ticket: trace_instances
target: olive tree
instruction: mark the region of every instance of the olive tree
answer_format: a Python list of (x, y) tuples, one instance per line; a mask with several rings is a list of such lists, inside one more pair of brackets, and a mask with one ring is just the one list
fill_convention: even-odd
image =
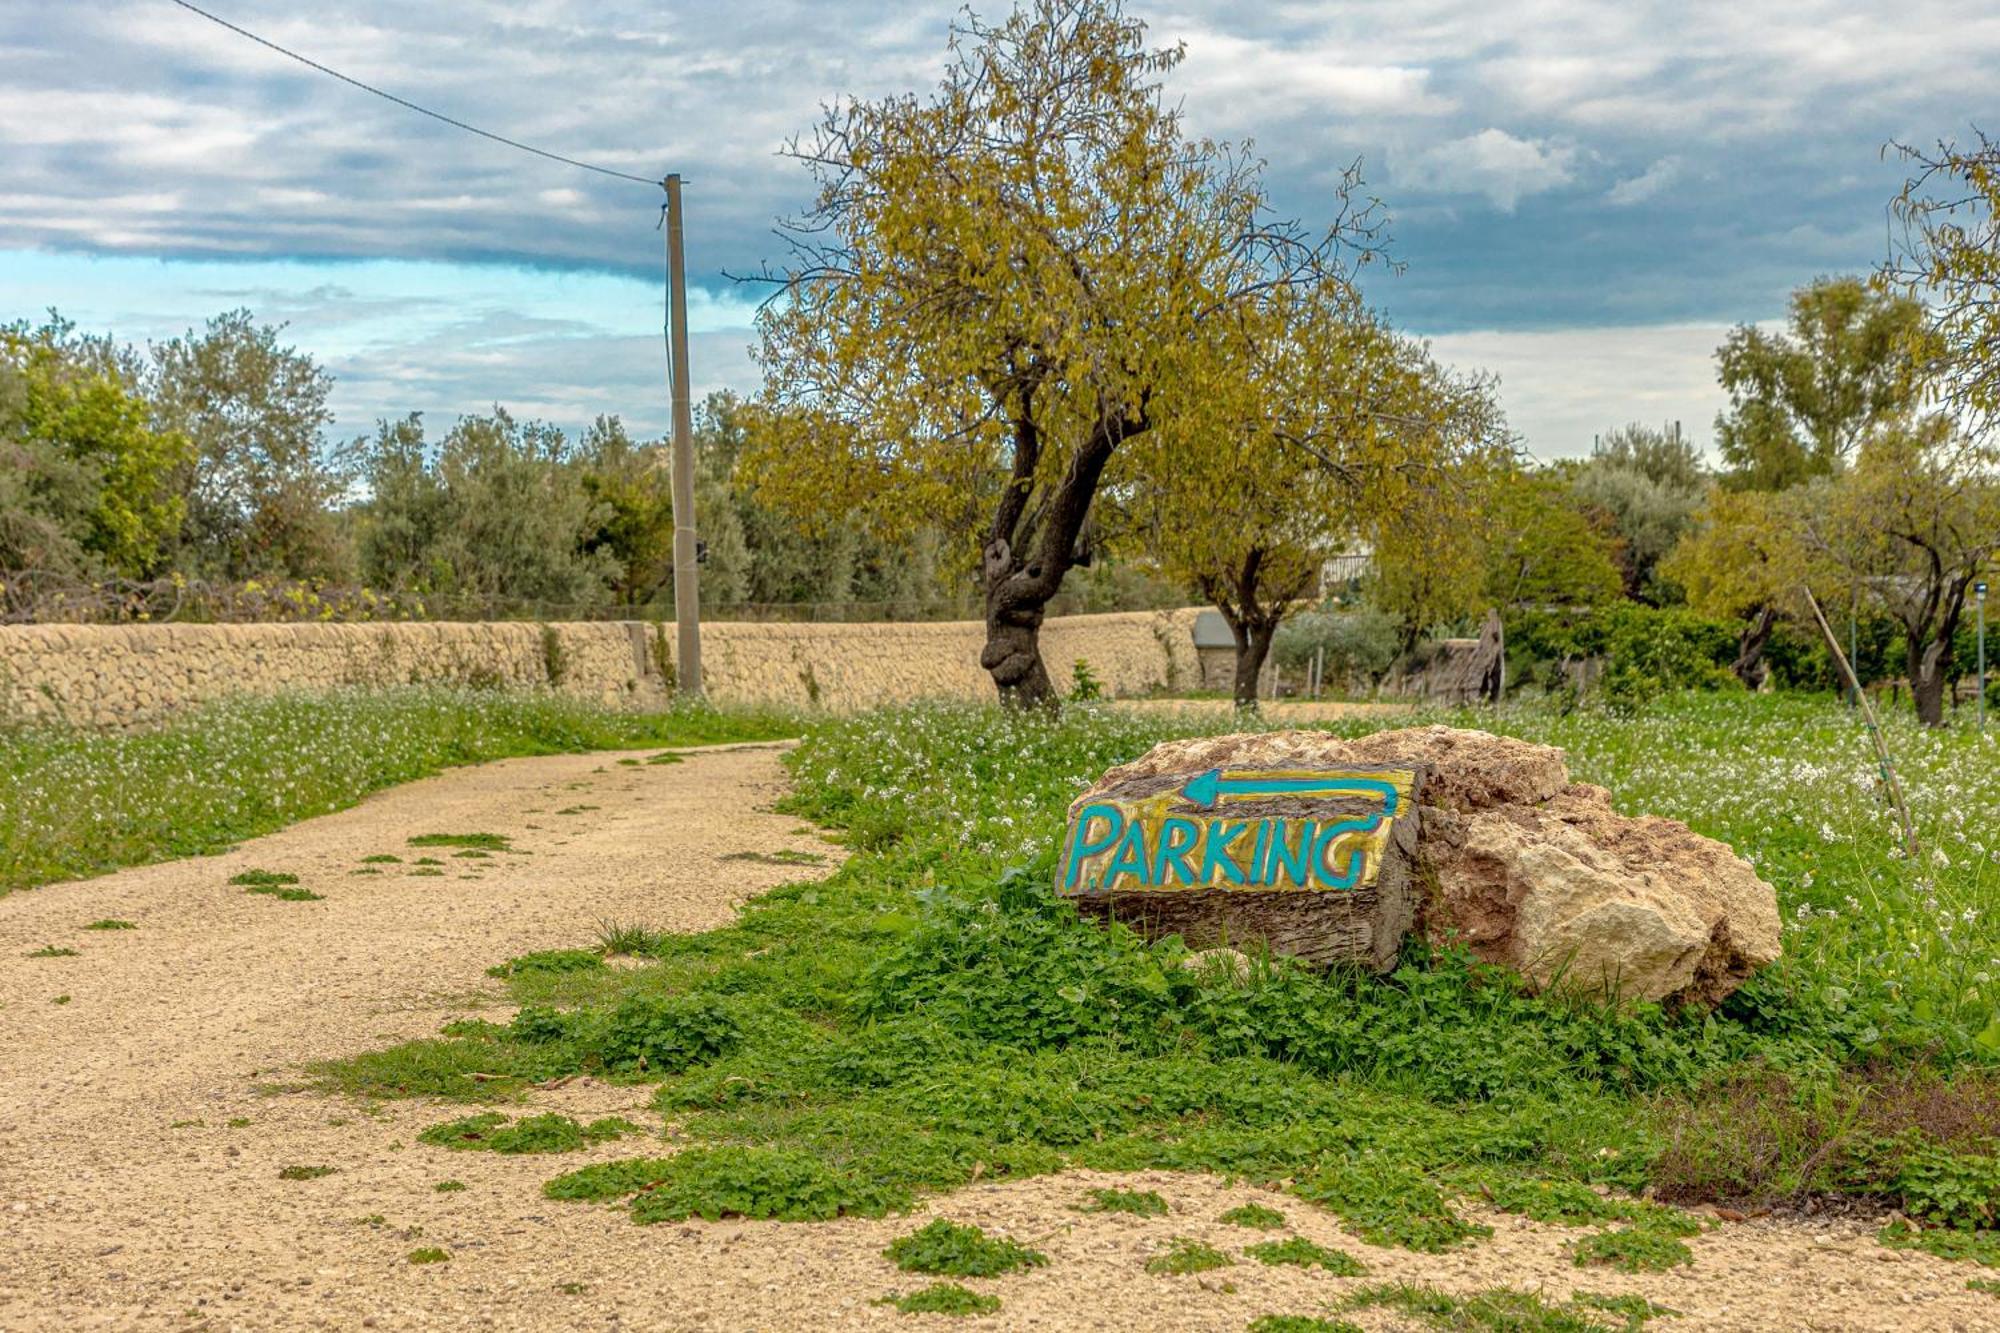
[(1809, 508), (1808, 529), (1816, 549), (1896, 620), (1904, 629), (1905, 665), (1919, 721), (1942, 726), (1946, 688), (1950, 684), (1953, 644), (1973, 583), (2000, 552), (2000, 451), (1961, 432), (1952, 419), (1941, 415), (1918, 419), (1883, 431), (1863, 446), (1855, 467), (1828, 488), (1823, 501)]
[(1413, 501), (1413, 492), (1456, 485), (1453, 467), (1479, 444), (1484, 415), (1454, 411), (1456, 386), (1436, 371), (1423, 347), (1396, 336), (1362, 310), (1344, 281), (1278, 290), (1264, 306), (1262, 330), (1242, 342), (1236, 356), (1218, 359), (1216, 377), (1200, 386), (1200, 404), (1172, 414), (1143, 446), (1141, 508), (1147, 513), (1149, 544), (1159, 561), (1217, 608), (1235, 639), (1234, 697), (1238, 707), (1255, 707), (1258, 680), (1280, 625), (1316, 587), (1326, 558), (1375, 534), (1385, 515)]
[(1684, 588), (1690, 607), (1706, 617), (1739, 621), (1738, 649), (1730, 670), (1751, 690), (1761, 687), (1769, 673), (1764, 654), (1782, 611), (1792, 605), (1807, 576), (1807, 555), (1803, 539), (1803, 501), (1811, 488), (1796, 488), (1790, 492), (1734, 491), (1718, 487), (1712, 490), (1690, 529), (1659, 564), (1659, 573)]
[(1126, 468), (1130, 444), (1188, 405), (1273, 290), (1323, 281), (1370, 246), (1369, 210), (1341, 204), (1323, 232), (1272, 217), (1258, 162), (1244, 151), (1189, 135), (1160, 84), (1182, 53), (1152, 48), (1118, 0), (1034, 0), (997, 25), (967, 15), (953, 31), (948, 69), (934, 94), (839, 102), (790, 153), (812, 172), (817, 196), (805, 215), (781, 225), (792, 249), (759, 321), (767, 400), (783, 429), (763, 434), (749, 465), (760, 496), (804, 516), (854, 516), (885, 537), (930, 524), (963, 535), (961, 556), (976, 566), (987, 627), (981, 662), (1007, 703), (1048, 704), (1056, 699), (1038, 644), (1045, 608), (1089, 547), (1093, 499)]

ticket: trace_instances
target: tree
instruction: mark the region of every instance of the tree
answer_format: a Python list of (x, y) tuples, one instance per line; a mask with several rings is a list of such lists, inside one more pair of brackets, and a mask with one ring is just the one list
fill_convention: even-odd
[(430, 459), (420, 412), (410, 414), (397, 422), (379, 421), (374, 440), (357, 440), (351, 448), (370, 498), (361, 511), (362, 521), (356, 543), (361, 576), (370, 586), (387, 590), (422, 592), (434, 588), (446, 572), (435, 565), (434, 557), (449, 519), (450, 498)]
[(1143, 446), (1138, 497), (1148, 516), (1149, 545), (1162, 564), (1219, 610), (1236, 642), (1234, 694), (1238, 707), (1255, 708), (1258, 680), (1280, 624), (1315, 586), (1327, 557), (1369, 532), (1416, 490), (1450, 486), (1454, 468), (1481, 440), (1459, 434), (1449, 390), (1422, 347), (1398, 338), (1359, 308), (1351, 289), (1337, 280), (1316, 288), (1279, 288), (1259, 312), (1262, 331), (1238, 344), (1237, 356), (1213, 363), (1214, 377), (1202, 387), (1203, 410), (1168, 417)]
[(1688, 528), (1695, 512), (1701, 506), (1708, 484), (1697, 453), (1680, 435), (1635, 423), (1605, 435), (1573, 479), (1572, 490), (1585, 509), (1601, 514), (1619, 540), (1617, 559), (1627, 597), (1659, 604), (1668, 598), (1655, 579), (1656, 565)]
[(184, 436), (152, 427), (150, 407), (105, 340), (74, 337), (73, 325), (55, 316), (34, 330), (24, 322), (0, 327), (0, 569), (36, 569), (75, 575), (110, 573), (134, 578), (151, 575), (163, 564), (184, 512), (172, 480), (192, 452)]
[(491, 416), (462, 417), (434, 452), (425, 444), (419, 418), (380, 424), (375, 440), (360, 447), (363, 476), (370, 492), (361, 549), (369, 577), (399, 591), (474, 600), (488, 610), (537, 605), (563, 614), (605, 602), (621, 571), (612, 552), (590, 546), (609, 516), (609, 507), (594, 499), (584, 486), (582, 464), (560, 429), (543, 423), (521, 423), (497, 406)]
[(1962, 619), (1970, 586), (2000, 551), (2000, 450), (1960, 433), (1950, 418), (1940, 415), (1916, 419), (1881, 431), (1863, 447), (1857, 465), (1829, 488), (1823, 503), (1812, 505), (1807, 529), (1815, 548), (1902, 624), (1907, 672), (1919, 721), (1942, 726), (1945, 691), (1951, 677), (1952, 643)]
[(1257, 161), (1186, 133), (1159, 85), (1181, 52), (1146, 50), (1143, 29), (1115, 0), (1034, 0), (997, 26), (968, 15), (954, 31), (949, 68), (936, 94), (834, 106), (808, 143), (790, 148), (819, 184), (813, 210), (785, 227), (793, 247), (782, 299), (767, 303), (760, 321), (767, 399), (792, 428), (767, 441), (755, 460), (759, 495), (794, 511), (854, 515), (878, 536), (897, 537), (926, 522), (969, 535), (983, 510), (976, 547), (987, 637), (980, 661), (1008, 703), (1051, 703), (1057, 698), (1039, 651), (1044, 610), (1086, 549), (1091, 505), (1130, 443), (1191, 402), (1205, 363), (1243, 329), (1245, 311), (1278, 286), (1322, 281), (1371, 234), (1365, 211), (1342, 210), (1323, 235), (1271, 219)]
[(304, 577), (341, 573), (348, 557), (332, 509), (349, 485), (321, 438), (333, 418), (327, 404), (332, 378), (305, 354), (278, 342), (283, 325), (258, 325), (249, 311), (240, 309), (212, 318), (200, 334), (193, 331), (152, 348), (154, 398), (161, 423), (191, 440), (196, 451), (180, 482), (187, 515), (183, 539), (187, 564), (230, 579), (274, 575)]
[(1719, 487), (1712, 489), (1690, 532), (1661, 561), (1659, 573), (1684, 588), (1690, 607), (1703, 616), (1741, 622), (1737, 653), (1729, 669), (1750, 689), (1760, 689), (1769, 673), (1764, 656), (1782, 607), (1793, 603), (1808, 574), (1801, 500), (1805, 492), (1732, 491)]
[(1891, 257), (1878, 276), (1882, 286), (1925, 304), (1924, 337), (1917, 350), (1931, 383), (1969, 428), (1988, 433), (2000, 424), (2000, 145), (1976, 130), (1972, 147), (1941, 141), (1933, 151), (1896, 146), (1914, 172), (1892, 204), (1892, 217), (1899, 224)]
[(1577, 507), (1561, 474), (1550, 468), (1525, 467), (1498, 472), (1485, 496), (1485, 591), (1488, 603), (1510, 608), (1596, 605), (1619, 597), (1623, 584), (1613, 558), (1616, 542)]
[[(618, 570), (612, 581), (613, 596), (622, 606), (635, 607), (649, 602), (672, 579), (674, 521), (667, 451), (659, 444), (640, 446), (631, 440), (619, 418), (600, 415), (584, 433), (579, 452), (581, 484), (600, 515), (595, 533), (585, 539), (586, 549), (608, 554)], [(712, 492), (698, 497), (697, 512), (706, 516), (716, 497)]]
[(1816, 476), (1831, 475), (1844, 465), (1874, 430), (1909, 410), (1919, 391), (1913, 376), (1912, 341), (1924, 318), (1921, 306), (1911, 298), (1878, 292), (1856, 277), (1818, 280), (1792, 293), (1788, 332), (1772, 334), (1748, 325), (1736, 327), (1716, 353), (1720, 379), (1731, 405), (1716, 421), (1718, 450), (1729, 467), (1727, 483), (1738, 489), (1780, 490)]

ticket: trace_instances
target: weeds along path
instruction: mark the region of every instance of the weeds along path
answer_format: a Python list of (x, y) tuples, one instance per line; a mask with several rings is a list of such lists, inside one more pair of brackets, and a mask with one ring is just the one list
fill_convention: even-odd
[[(420, 1131), (469, 1109), (419, 1098), (372, 1106), (287, 1087), (306, 1063), (434, 1033), (453, 1016), (505, 1016), (489, 965), (532, 950), (591, 944), (606, 919), (684, 931), (718, 925), (748, 896), (813, 872), (768, 857), (827, 849), (794, 819), (769, 812), (783, 777), (774, 747), (700, 752), (661, 766), (614, 754), (513, 760), (417, 782), (214, 857), (152, 866), (0, 898), (0, 1328), (511, 1329), (1115, 1328), (1241, 1331), (1257, 1316), (1324, 1314), (1367, 1283), (1419, 1282), (1462, 1295), (1511, 1285), (1563, 1306), (1577, 1290), (1608, 1299), (1641, 1296), (1683, 1313), (1650, 1329), (1978, 1329), (2000, 1324), (2000, 1299), (1965, 1287), (1970, 1267), (1880, 1248), (1861, 1223), (1738, 1223), (1692, 1239), (1693, 1267), (1635, 1275), (1573, 1267), (1567, 1248), (1578, 1233), (1473, 1206), (1466, 1216), (1494, 1227), (1491, 1239), (1439, 1256), (1368, 1246), (1301, 1201), (1203, 1175), (1080, 1173), (971, 1187), (899, 1217), (814, 1224), (740, 1222), (634, 1225), (626, 1209), (548, 1201), (539, 1188), (550, 1176), (586, 1163), (671, 1149), (631, 1138), (557, 1157), (450, 1151), (416, 1141)], [(939, 1215), (1041, 1248), (1048, 1265), (966, 1284), (1004, 1301), (997, 1316), (905, 1315), (877, 1301), (932, 1281), (894, 1269), (883, 1248)], [(1289, 1232), (1359, 1257), (1365, 1277), (1255, 1262), (1243, 1247), (1273, 1235), (1223, 1223), (1223, 1213), (1253, 1202), (1283, 1210)], [(658, 1124), (647, 1088), (579, 1079), (534, 1092), (526, 1109)], [(1093, 1186), (1158, 1191), (1166, 1216), (1078, 1212)], [(1148, 1272), (1180, 1237), (1217, 1247), (1235, 1262), (1206, 1272)], [(1339, 1316), (1368, 1331), (1438, 1327), (1408, 1311), (1372, 1307)], [(498, 834), (510, 848), (411, 845), (425, 834)], [(1619, 1326), (1621, 1315), (1589, 1322), (1508, 1323), (1523, 1330)], [(230, 885), (248, 870), (297, 876), (297, 884)], [(321, 894), (316, 901), (248, 891), (256, 887)]]

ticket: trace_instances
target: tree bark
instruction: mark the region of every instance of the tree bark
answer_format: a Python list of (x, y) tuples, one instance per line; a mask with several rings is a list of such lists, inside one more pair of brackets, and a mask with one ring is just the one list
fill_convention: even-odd
[(1268, 657), (1277, 627), (1275, 618), (1233, 622), (1231, 628), (1236, 641), (1235, 671), (1233, 689), (1235, 706), (1246, 711), (1256, 711), (1259, 702), (1258, 681)]
[(1101, 420), (1077, 451), (1061, 481), (1044, 492), (1038, 505), (1036, 476), (1042, 441), (1032, 414), (1032, 389), (1022, 390), (1016, 420), (1012, 476), (998, 506), (982, 554), (981, 569), (987, 639), (980, 656), (981, 667), (989, 672), (1003, 705), (1016, 708), (1059, 709), (1060, 698), (1043, 662), (1038, 641), (1048, 602), (1056, 595), (1067, 571), (1084, 557), (1078, 548), (1099, 482), (1117, 444), (1145, 429), (1146, 422), (1112, 414)]
[(1943, 699), (1947, 680), (1947, 660), (1949, 656), (1949, 641), (1934, 641), (1920, 649), (1913, 644), (1908, 649), (1906, 660), (1916, 714), (1920, 722), (1929, 726), (1942, 726), (1944, 721)]
[(1761, 688), (1768, 676), (1768, 667), (1764, 660), (1764, 654), (1775, 626), (1777, 611), (1774, 605), (1766, 604), (1752, 618), (1739, 635), (1739, 651), (1730, 669), (1745, 686), (1754, 691)]

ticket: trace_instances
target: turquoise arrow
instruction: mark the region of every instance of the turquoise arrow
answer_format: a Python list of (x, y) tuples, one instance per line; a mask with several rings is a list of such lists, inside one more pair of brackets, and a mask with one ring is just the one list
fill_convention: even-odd
[(1291, 778), (1263, 777), (1224, 777), (1221, 769), (1212, 769), (1189, 780), (1182, 789), (1182, 794), (1199, 806), (1212, 809), (1223, 795), (1262, 795), (1307, 794), (1377, 796), (1384, 802), (1384, 814), (1394, 815), (1399, 801), (1397, 786), (1385, 780), (1338, 776)]

